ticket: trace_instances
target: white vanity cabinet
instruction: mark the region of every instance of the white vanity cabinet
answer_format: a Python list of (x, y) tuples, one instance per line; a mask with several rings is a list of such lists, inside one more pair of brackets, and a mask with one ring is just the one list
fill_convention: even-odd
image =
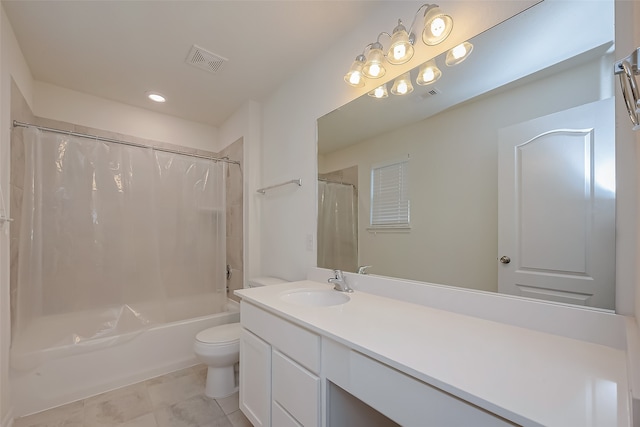
[(316, 427), (321, 426), (320, 407), (320, 336), (316, 334), (243, 301), (241, 305), (241, 322), (243, 327), (240, 342), (240, 408), (255, 426), (297, 427), (295, 426)]
[[(602, 426), (629, 427), (627, 353), (620, 348), (525, 328), (384, 297), (359, 290), (350, 295), (347, 303), (325, 306), (306, 305), (283, 299), (283, 295), (304, 291), (309, 294), (333, 291), (325, 283), (303, 281), (236, 291), (241, 298), (241, 408), (255, 426), (386, 427), (398, 425), (412, 427)], [(574, 319), (592, 319), (593, 312), (583, 316)], [(613, 325), (609, 331), (620, 331)]]
[[(348, 427), (354, 423), (376, 426), (399, 425), (420, 426), (425, 425), (450, 426), (471, 425), (483, 427), (513, 426), (513, 424), (465, 402), (334, 341), (296, 325), (244, 301), (241, 304), (241, 322), (243, 326), (240, 343), (240, 407), (255, 427), (320, 427), (323, 423), (322, 387), (321, 382), (325, 380), (339, 387), (352, 397), (343, 394), (328, 397), (327, 420), (324, 425), (335, 427)], [(353, 404), (354, 398), (363, 403)]]

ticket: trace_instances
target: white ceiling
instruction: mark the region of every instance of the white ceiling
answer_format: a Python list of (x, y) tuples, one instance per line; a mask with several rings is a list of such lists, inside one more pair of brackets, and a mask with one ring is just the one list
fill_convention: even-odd
[[(2, 0), (3, 5), (34, 79), (89, 94), (215, 126), (219, 126), (244, 103), (251, 99), (259, 101), (273, 92), (277, 87), (311, 61), (315, 52), (326, 50), (368, 15), (378, 3), (367, 1), (307, 1), (303, 0), (275, 1), (220, 1), (154, 0), (140, 1), (118, 0), (101, 1), (81, 0), (76, 1), (60, 0)], [(230, 60), (214, 75), (184, 62), (194, 44)], [(166, 104), (154, 104), (145, 97), (146, 91), (158, 91), (167, 97)]]

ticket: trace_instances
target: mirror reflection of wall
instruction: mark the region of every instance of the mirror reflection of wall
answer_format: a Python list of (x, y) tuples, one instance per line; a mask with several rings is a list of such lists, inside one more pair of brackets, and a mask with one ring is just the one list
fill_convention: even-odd
[[(368, 103), (381, 103), (392, 99), (376, 99), (364, 96), (318, 120), (319, 172), (325, 173), (354, 166), (358, 167), (359, 196), (358, 231), (358, 265), (371, 265), (370, 273), (495, 292), (498, 288), (498, 129), (613, 96), (613, 20), (602, 23), (602, 8), (608, 11), (614, 2), (589, 2), (591, 9), (586, 16), (569, 18), (571, 7), (578, 8), (580, 2), (549, 2), (545, 7), (560, 7), (571, 24), (585, 29), (604, 25), (603, 36), (590, 41), (562, 59), (556, 59), (500, 86), (494, 82), (490, 91), (471, 94), (460, 103), (431, 114), (426, 118), (365, 136), (337, 149), (327, 150), (322, 148), (337, 139), (333, 135), (350, 132), (350, 126), (363, 127), (363, 122), (376, 123), (377, 119), (369, 113), (375, 107), (368, 107), (366, 121), (356, 121), (357, 109)], [(407, 233), (375, 233), (368, 230), (370, 174), (372, 165), (409, 153), (412, 164), (410, 172), (411, 230)], [(524, 31), (519, 41), (524, 41), (518, 52), (505, 50), (473, 40), (475, 47), (472, 57), (457, 67), (464, 67), (465, 80), (500, 80), (497, 76), (484, 74), (481, 67), (474, 66), (473, 55), (491, 55), (502, 67), (517, 66), (511, 55), (534, 54), (549, 57), (554, 55), (560, 39), (552, 36), (553, 44), (540, 45), (541, 39), (536, 32), (553, 32), (556, 25), (560, 34), (578, 36), (557, 24), (525, 31), (518, 19), (526, 21), (527, 16), (518, 16), (486, 32), (498, 32), (500, 39), (509, 39), (515, 30)], [(445, 98), (460, 95), (454, 81), (446, 81), (448, 71), (452, 75), (454, 69), (444, 68), (441, 80), (431, 87), (427, 86), (409, 101), (411, 109), (425, 108), (421, 104), (446, 103)], [(439, 89), (435, 95), (426, 94), (433, 87)]]

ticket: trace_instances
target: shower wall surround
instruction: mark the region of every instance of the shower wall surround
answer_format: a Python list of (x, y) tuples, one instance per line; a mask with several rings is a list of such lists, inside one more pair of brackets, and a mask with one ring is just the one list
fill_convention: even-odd
[[(226, 185), (226, 235), (227, 243), (226, 247), (227, 255), (227, 263), (231, 269), (231, 275), (227, 282), (228, 289), (227, 296), (235, 300), (240, 300), (232, 291), (243, 288), (244, 279), (243, 260), (243, 176), (241, 167), (238, 165), (230, 165), (227, 170)], [(235, 160), (242, 162), (244, 142), (240, 139), (227, 147), (220, 152), (220, 156)]]

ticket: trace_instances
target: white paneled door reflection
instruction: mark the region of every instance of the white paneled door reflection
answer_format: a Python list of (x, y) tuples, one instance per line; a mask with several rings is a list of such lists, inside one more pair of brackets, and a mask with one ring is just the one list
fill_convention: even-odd
[(613, 309), (615, 302), (615, 156), (614, 111), (613, 99), (605, 99), (501, 129), (499, 135), (499, 211), (498, 274), (499, 292), (561, 302)]

